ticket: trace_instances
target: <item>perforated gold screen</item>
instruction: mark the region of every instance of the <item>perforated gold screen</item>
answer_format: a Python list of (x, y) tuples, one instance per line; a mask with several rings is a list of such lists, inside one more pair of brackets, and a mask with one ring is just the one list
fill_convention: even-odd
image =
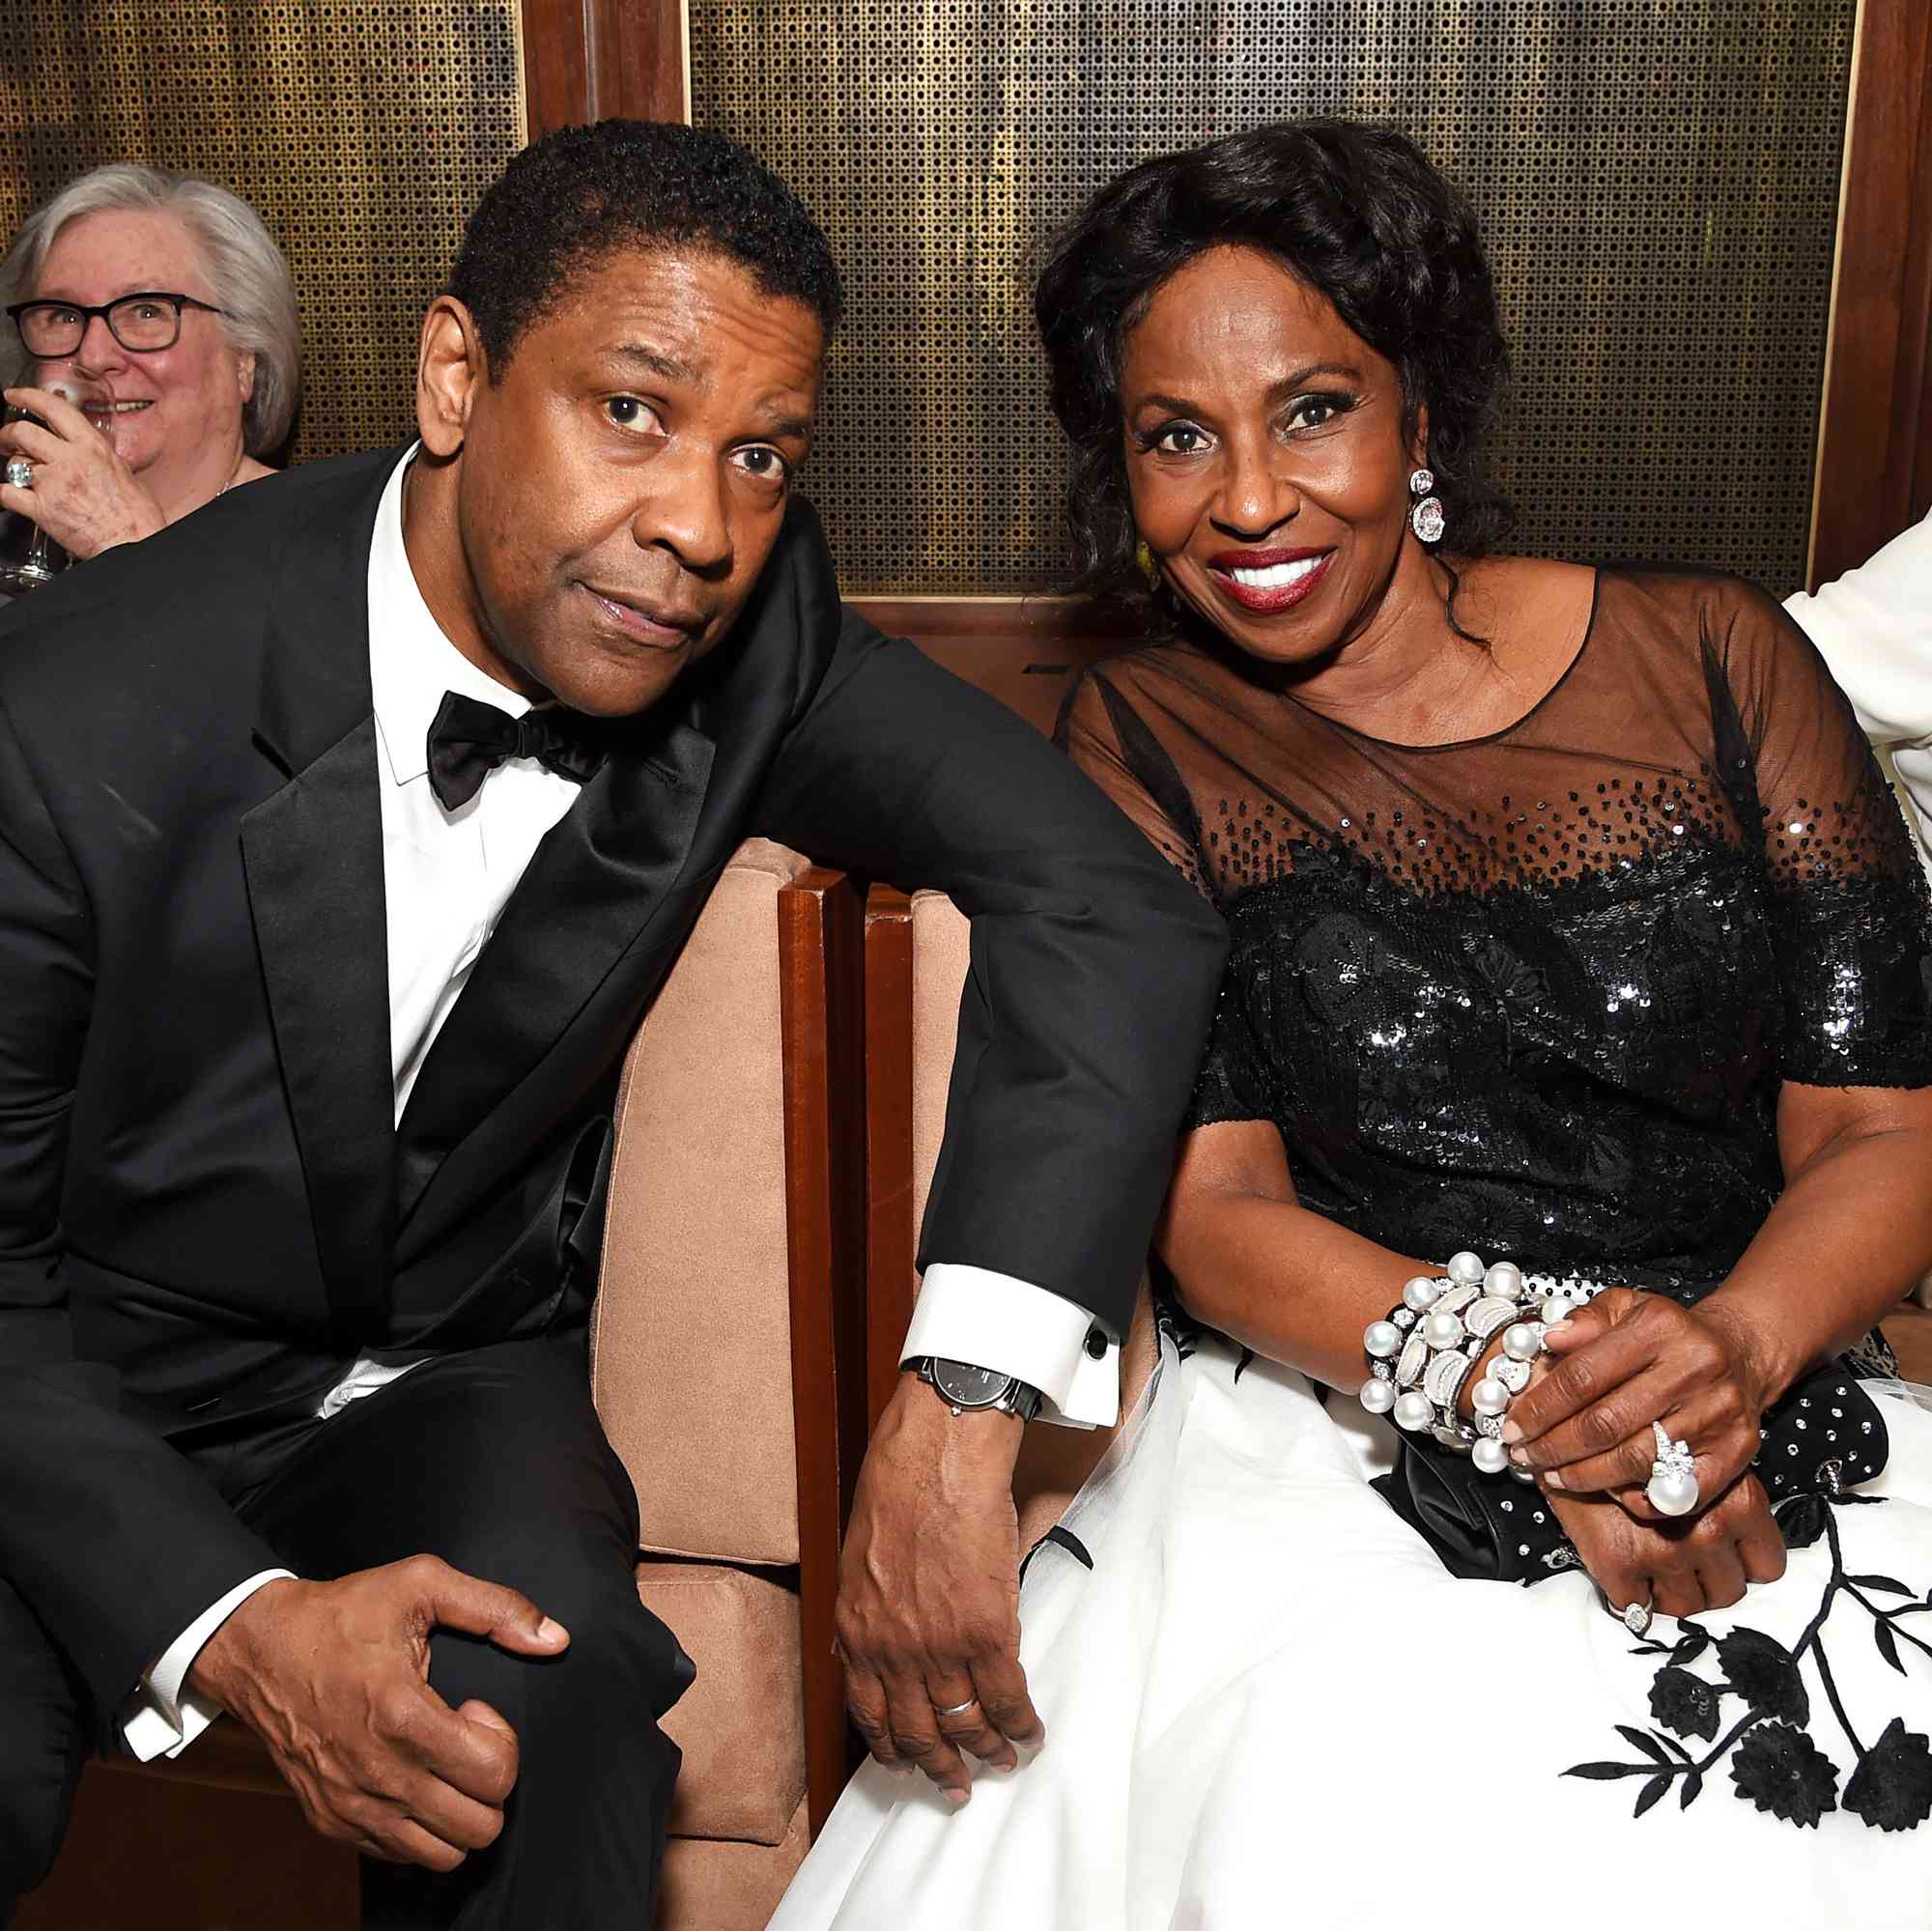
[(295, 456), (304, 458), (390, 443), (411, 432), (416, 334), (423, 306), (446, 273), (466, 214), (524, 137), (516, 0), (0, 0), (0, 236), (10, 238), (26, 212), (74, 176), (109, 160), (141, 159), (203, 174), (247, 198), (287, 252), (301, 301), (306, 383)]
[(1504, 470), (1522, 511), (1521, 547), (1555, 555), (1703, 559), (1788, 591), (1803, 576), (1856, 0), (690, 0), (693, 119), (741, 135), (799, 188), (833, 236), (853, 298), (808, 486), (825, 510), (849, 589), (945, 592), (1034, 587), (1060, 566), (1061, 440), (1046, 411), (1025, 290), (1039, 240), (1105, 178), (1137, 160), (1273, 117), (1334, 112), (1399, 124), (1469, 191), (1485, 218), (1520, 374)]

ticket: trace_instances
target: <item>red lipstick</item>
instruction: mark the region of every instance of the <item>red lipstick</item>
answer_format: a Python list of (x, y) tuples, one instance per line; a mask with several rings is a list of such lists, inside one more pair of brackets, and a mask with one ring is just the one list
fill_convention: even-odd
[[(1221, 595), (1241, 610), (1258, 614), (1275, 614), (1293, 608), (1308, 598), (1325, 578), (1335, 553), (1331, 550), (1305, 547), (1228, 550), (1208, 559), (1208, 577)], [(1275, 581), (1261, 583), (1238, 582), (1235, 574), (1267, 572)]]

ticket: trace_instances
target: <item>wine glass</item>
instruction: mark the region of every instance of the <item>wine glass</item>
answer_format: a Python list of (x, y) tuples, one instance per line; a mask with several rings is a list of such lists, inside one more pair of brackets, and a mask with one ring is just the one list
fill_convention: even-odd
[[(43, 363), (29, 368), (27, 384), (60, 397), (82, 411), (97, 431), (112, 440), (114, 414), (112, 391), (103, 381), (69, 363)], [(0, 590), (17, 594), (38, 588), (52, 581), (71, 559), (32, 518), (21, 518), (32, 535), (23, 553), (0, 555)], [(45, 428), (42, 419), (23, 408), (9, 406), (4, 413), (6, 422), (29, 421)]]

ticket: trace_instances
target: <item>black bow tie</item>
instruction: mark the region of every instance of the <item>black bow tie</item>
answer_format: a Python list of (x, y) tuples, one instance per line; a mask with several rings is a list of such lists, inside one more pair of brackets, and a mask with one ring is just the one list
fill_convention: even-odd
[(487, 775), (510, 757), (531, 757), (555, 774), (581, 783), (595, 774), (604, 760), (606, 751), (593, 740), (588, 722), (570, 712), (551, 708), (533, 709), (515, 719), (489, 703), (451, 692), (446, 693), (427, 736), (428, 774), (433, 791), (445, 810), (456, 810), (475, 796)]

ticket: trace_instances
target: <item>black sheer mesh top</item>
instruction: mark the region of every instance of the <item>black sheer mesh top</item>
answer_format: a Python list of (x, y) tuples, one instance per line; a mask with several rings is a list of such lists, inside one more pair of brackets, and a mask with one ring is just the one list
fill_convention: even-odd
[(1735, 580), (1669, 572), (1603, 571), (1583, 646), (1560, 681), (1514, 726), (1480, 740), (1419, 749), (1374, 740), (1323, 717), (1270, 682), (1265, 667), (1185, 641), (1110, 659), (1080, 682), (1062, 716), (1062, 742), (1226, 914), (1233, 944), (1192, 1123), (1267, 1119), (1280, 1129), (1303, 1204), (1399, 1252), (1439, 1260), (1464, 1245), (1542, 1268), (1663, 1288), (1726, 1274), (1765, 1217), (1782, 1183), (1774, 1124), (1780, 1082), (1903, 1087), (1932, 1085), (1932, 976), (1923, 882), (1903, 822), (1851, 712), (1808, 640), (1771, 600)]

